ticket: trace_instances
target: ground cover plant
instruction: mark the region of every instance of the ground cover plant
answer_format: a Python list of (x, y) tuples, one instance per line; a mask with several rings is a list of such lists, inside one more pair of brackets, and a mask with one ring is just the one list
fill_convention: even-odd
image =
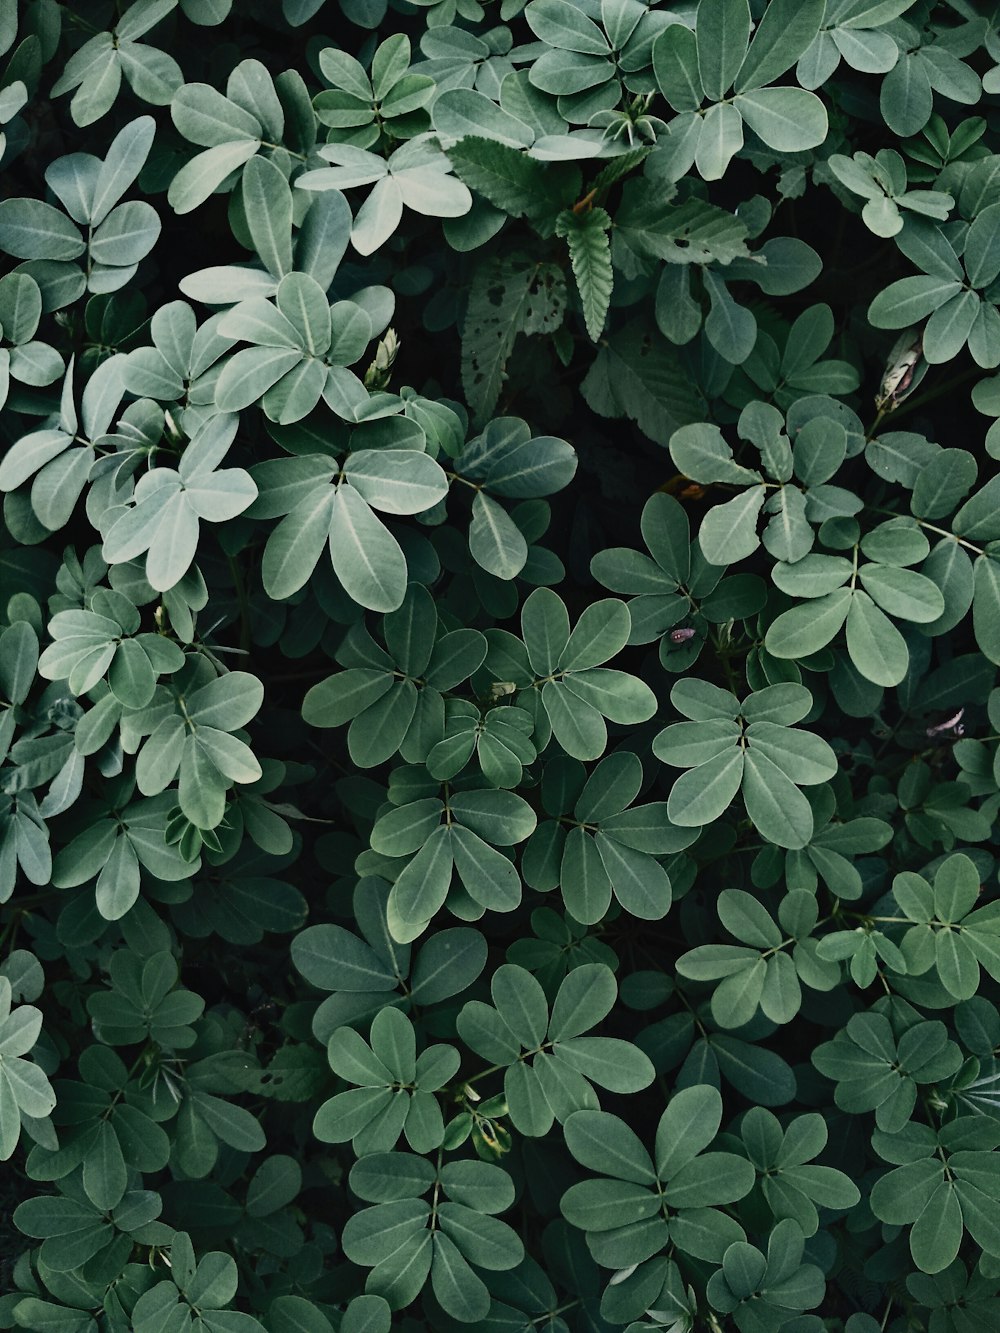
[(1000, 22), (993, 0), (5, 0), (0, 12), (0, 1328), (56, 1333), (976, 1333), (1000, 1326), (1000, 903), (995, 832), (1000, 793)]

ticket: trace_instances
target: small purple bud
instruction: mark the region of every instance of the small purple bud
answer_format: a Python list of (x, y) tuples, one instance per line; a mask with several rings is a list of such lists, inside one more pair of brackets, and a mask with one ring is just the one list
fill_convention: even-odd
[(695, 631), (692, 627), (674, 629), (670, 633), (670, 639), (673, 644), (678, 645), (685, 643), (695, 636)]

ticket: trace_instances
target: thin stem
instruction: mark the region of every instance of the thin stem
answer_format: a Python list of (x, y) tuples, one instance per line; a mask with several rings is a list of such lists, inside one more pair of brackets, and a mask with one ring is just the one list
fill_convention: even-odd
[(251, 628), (249, 614), (249, 601), (245, 581), (237, 560), (231, 555), (226, 557), (233, 581), (239, 609), (240, 623), (240, 649), (245, 653), (249, 652), (251, 641)]

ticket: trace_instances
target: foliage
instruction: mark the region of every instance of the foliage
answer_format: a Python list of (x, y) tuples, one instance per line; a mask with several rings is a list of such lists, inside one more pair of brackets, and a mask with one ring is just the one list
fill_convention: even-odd
[(4, 0), (0, 12), (0, 1154), (4, 1164), (0, 1328), (73, 1333), (974, 1333), (1000, 1324), (1000, 684), (1000, 25), (988, 0)]

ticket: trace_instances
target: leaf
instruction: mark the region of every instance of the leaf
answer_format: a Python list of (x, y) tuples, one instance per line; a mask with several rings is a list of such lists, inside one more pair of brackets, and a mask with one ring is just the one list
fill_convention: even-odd
[(910, 1249), (915, 1263), (924, 1273), (938, 1273), (948, 1266), (957, 1255), (964, 1233), (962, 1211), (956, 1190), (952, 1182), (940, 1182), (910, 1231)]
[(159, 591), (165, 591), (176, 585), (186, 573), (196, 553), (199, 533), (198, 519), (182, 492), (171, 496), (164, 505), (150, 542), (146, 563), (146, 577), (152, 587)]
[(961, 282), (939, 277), (922, 275), (898, 280), (882, 290), (869, 305), (868, 320), (877, 328), (902, 328), (925, 319), (961, 290)]
[(817, 147), (825, 141), (828, 130), (828, 119), (825, 107), (815, 94), (800, 88), (779, 87), (743, 93), (734, 98), (733, 105), (748, 126), (770, 147), (780, 152), (797, 152)]
[(299, 972), (312, 984), (324, 990), (358, 992), (394, 990), (397, 984), (396, 975), (370, 947), (351, 932), (339, 926), (329, 924), (310, 927), (296, 936), (291, 947), (292, 959)]
[(707, 824), (718, 818), (731, 803), (740, 787), (743, 776), (745, 751), (737, 747), (732, 747), (713, 759), (681, 775), (674, 784), (667, 802), (668, 816), (672, 822), (683, 827), (695, 827)]
[(660, 91), (673, 109), (678, 112), (697, 111), (705, 95), (698, 67), (697, 43), (694, 32), (683, 24), (671, 24), (660, 32), (653, 44), (652, 56), (654, 73)]
[(631, 628), (631, 620), (626, 604), (608, 597), (592, 603), (584, 610), (560, 652), (557, 661), (560, 670), (577, 672), (598, 666), (617, 654), (627, 644)]
[(698, 60), (701, 82), (708, 100), (719, 103), (732, 86), (747, 54), (751, 22), (749, 7), (745, 0), (700, 0), (697, 17)]
[(1000, 611), (1000, 564), (984, 555), (977, 558), (973, 567), (974, 577), (973, 624), (977, 645), (990, 662), (1000, 664), (1000, 621), (997, 616)]
[[(541, 688), (542, 704), (555, 737), (567, 754), (581, 760), (598, 759), (607, 747), (607, 732), (601, 712), (592, 702), (581, 697), (582, 691), (570, 689), (568, 684), (547, 681)], [(573, 678), (576, 683), (580, 680), (578, 676)]]
[(171, 117), (177, 130), (189, 141), (204, 147), (219, 147), (242, 139), (260, 137), (262, 127), (256, 116), (208, 84), (193, 82), (184, 84), (171, 101)]
[[(713, 181), (722, 179), (732, 159), (744, 145), (743, 121), (739, 112), (733, 104), (719, 102), (710, 107), (700, 123), (695, 158), (695, 162), (699, 173), (704, 180)], [(744, 0), (734, 0), (738, 5)]]
[(459, 179), (498, 208), (513, 217), (527, 216), (530, 221), (548, 215), (554, 215), (571, 200), (560, 198), (559, 183), (562, 177), (549, 166), (525, 155), (522, 151), (492, 139), (468, 135), (446, 151)]
[(665, 916), (671, 905), (672, 891), (668, 875), (653, 857), (632, 849), (618, 840), (599, 833), (595, 841), (616, 898), (629, 914), (641, 920), (658, 920)]
[(444, 1311), (464, 1323), (475, 1323), (483, 1320), (490, 1308), (490, 1296), (485, 1284), (473, 1272), (450, 1237), (442, 1232), (433, 1233), (433, 1261), (431, 1269), (431, 1283), (434, 1294)]
[(548, 1007), (544, 993), (536, 979), (523, 969), (509, 964), (500, 967), (494, 974), (491, 984), (491, 992), (494, 1003), (501, 1017), (523, 1048), (531, 1049), (540, 1046), (545, 1036), (548, 1023)]
[(978, 213), (970, 226), (963, 253), (963, 263), (970, 282), (974, 288), (984, 288), (993, 282), (1000, 273), (1000, 205), (991, 204)]
[(596, 357), (581, 386), (581, 391), (591, 408), (601, 416), (628, 416), (654, 442), (665, 446), (675, 430), (702, 415), (700, 401), (675, 352), (658, 333), (650, 332), (641, 320), (633, 320), (620, 331), (611, 335)]
[(636, 1092), (648, 1086), (656, 1076), (653, 1067), (646, 1054), (626, 1041), (610, 1038), (581, 1036), (560, 1042), (556, 1048), (561, 1060), (599, 1086), (618, 1093)]
[(944, 598), (930, 580), (910, 570), (895, 568), (890, 565), (864, 565), (860, 571), (860, 580), (866, 591), (883, 610), (899, 618), (925, 624), (935, 619), (944, 611)]
[(508, 581), (516, 577), (523, 569), (528, 557), (528, 546), (521, 531), (502, 507), (483, 491), (477, 491), (472, 504), (472, 519), (469, 530), (469, 550), (478, 565), (495, 576)]
[(410, 514), (421, 513), (431, 508), (447, 494), (448, 482), (439, 464), (422, 452), (407, 449), (375, 450), (362, 450), (351, 452), (344, 466), (344, 475), (366, 502), (374, 508), (392, 514)]
[(485, 939), (479, 931), (462, 927), (438, 931), (420, 950), (411, 975), (411, 993), (418, 1004), (435, 1003), (466, 990), (481, 973), (487, 962), (487, 948)]
[(620, 1118), (601, 1111), (581, 1110), (570, 1116), (564, 1126), (566, 1146), (575, 1159), (586, 1168), (640, 1185), (654, 1185), (656, 1178), (652, 1161), (636, 1134)]
[(866, 592), (856, 591), (851, 599), (847, 620), (847, 645), (852, 661), (862, 675), (876, 684), (887, 686), (896, 685), (904, 678), (909, 661), (909, 655), (903, 638)]
[(504, 110), (481, 92), (468, 88), (455, 87), (441, 93), (433, 102), (434, 129), (440, 134), (461, 140), (469, 136), (476, 138), (488, 138), (516, 149), (530, 147), (535, 137), (531, 128), (516, 116)]
[(795, 785), (775, 763), (751, 746), (746, 753), (742, 787), (748, 815), (764, 839), (781, 847), (796, 848), (804, 847), (811, 839), (813, 832), (813, 814), (808, 802)]
[(183, 214), (193, 211), (218, 189), (228, 176), (249, 161), (260, 147), (260, 139), (254, 138), (222, 143), (199, 154), (183, 167), (172, 180), (167, 196), (168, 201), (176, 213)]
[[(748, 256), (746, 227), (738, 217), (717, 206), (698, 199), (689, 199), (680, 204), (669, 202), (665, 196), (634, 191), (627, 195), (615, 219), (616, 237), (625, 238), (637, 254), (650, 258), (662, 258), (673, 264), (707, 264), (713, 261), (728, 266), (735, 260)], [(665, 312), (658, 301), (657, 318), (661, 321)], [(661, 296), (666, 292), (661, 278)]]
[(141, 116), (125, 125), (112, 142), (98, 173), (90, 205), (90, 223), (96, 227), (103, 221), (134, 182), (145, 163), (154, 139), (155, 123), (151, 116)]
[(395, 610), (402, 603), (406, 588), (406, 565), (404, 556), (395, 538), (374, 514), (359, 492), (349, 485), (341, 485), (337, 490), (329, 520), (329, 547), (334, 570), (348, 594), (361, 605), (382, 612)]
[(760, 541), (757, 532), (757, 521), (766, 496), (766, 488), (761, 485), (745, 491), (724, 504), (714, 506), (703, 519), (698, 535), (698, 541), (705, 559), (711, 564), (728, 565), (747, 558), (758, 548)]
[(603, 208), (593, 208), (581, 213), (565, 209), (556, 220), (556, 234), (566, 239), (578, 291), (583, 308), (584, 321), (591, 340), (597, 343), (604, 329), (613, 289), (613, 274), (608, 230), (611, 225), (611, 217)]
[(669, 442), (670, 451), (676, 465), (691, 479), (704, 484), (715, 482), (740, 483), (752, 482), (760, 479), (758, 473), (735, 462), (732, 451), (718, 427), (707, 423), (700, 423), (685, 426), (675, 432)]
[(839, 588), (811, 601), (807, 604), (794, 607), (778, 616), (769, 629), (765, 638), (765, 645), (768, 651), (778, 658), (793, 659), (808, 655), (824, 647), (841, 629), (853, 604), (853, 595), (849, 589)]
[(66, 216), (53, 206), (40, 200), (9, 198), (0, 203), (0, 247), (10, 255), (23, 259), (39, 259), (65, 261), (75, 259), (87, 248), (78, 229)]
[(762, 88), (774, 82), (798, 61), (819, 33), (824, 17), (824, 7), (820, 0), (807, 0), (806, 4), (798, 0), (772, 0), (756, 28), (749, 49), (734, 80), (736, 93)]
[(270, 160), (257, 156), (248, 162), (242, 178), (242, 193), (248, 226), (255, 250), (269, 272), (280, 277), (292, 269), (292, 194), (284, 175)]
[(462, 381), (467, 400), (479, 420), (485, 419), (494, 408), (501, 393), (507, 363), (517, 335), (522, 329), (535, 278), (534, 268), (501, 261), (478, 267), (470, 293), (462, 344)]

